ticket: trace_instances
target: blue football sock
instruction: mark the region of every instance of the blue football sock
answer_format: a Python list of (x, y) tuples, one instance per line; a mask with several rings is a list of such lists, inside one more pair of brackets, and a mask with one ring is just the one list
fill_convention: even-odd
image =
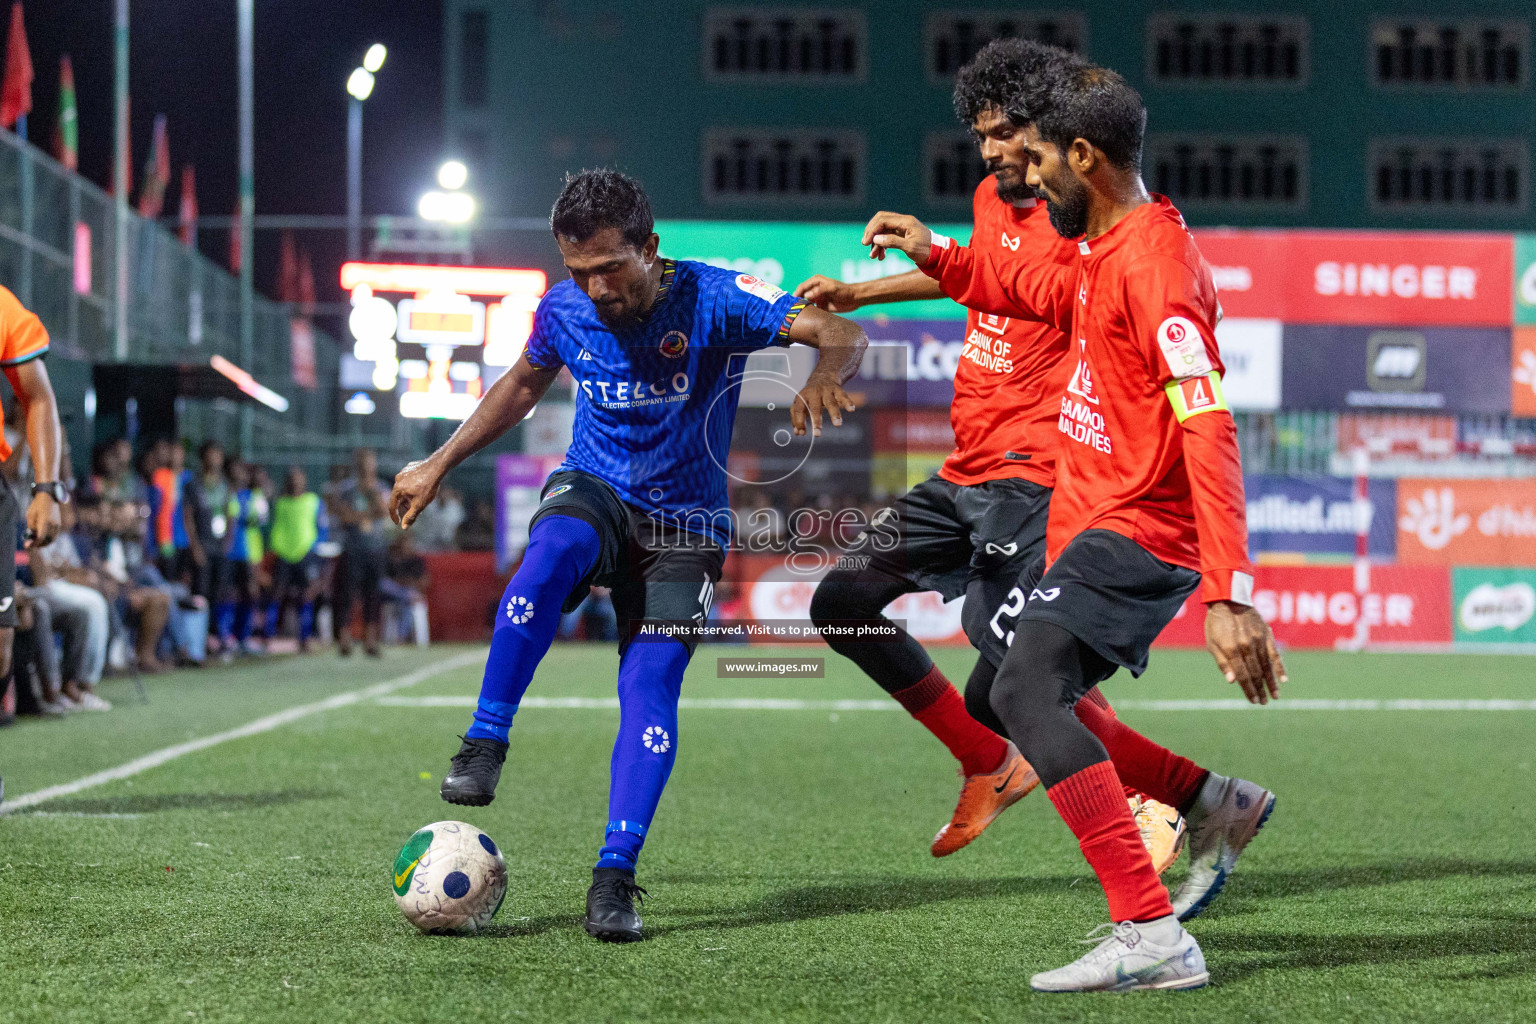
[(553, 642), (563, 602), (596, 561), (602, 544), (594, 526), (572, 516), (547, 515), (534, 524), (523, 559), (504, 592), (497, 616), (477, 709), (466, 738), (488, 738), (506, 742), (514, 715), (539, 663)]
[(269, 640), (275, 638), (280, 623), (281, 613), (281, 604), (275, 600), (268, 604), (264, 624), (264, 637)]
[(250, 602), (245, 601), (237, 604), (234, 613), (234, 630), (237, 641), (242, 645), (248, 642), (252, 633), (253, 608)]
[(299, 609), (299, 635), (301, 641), (306, 641), (313, 635), (314, 625), (314, 603), (306, 600)]
[(217, 635), (221, 641), (226, 641), (233, 636), (234, 627), (235, 605), (231, 602), (219, 602), (215, 609), (215, 619)]
[(621, 719), (612, 757), (609, 820), (597, 867), (634, 871), (640, 851), (676, 757), (677, 735), (677, 708), (683, 675), (690, 658), (689, 650), (673, 637), (631, 641), (621, 660), (618, 683)]

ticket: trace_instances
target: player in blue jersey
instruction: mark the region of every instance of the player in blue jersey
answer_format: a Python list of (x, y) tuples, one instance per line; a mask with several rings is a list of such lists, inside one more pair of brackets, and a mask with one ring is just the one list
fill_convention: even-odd
[(576, 607), (591, 585), (611, 586), (620, 622), (620, 725), (612, 757), (608, 823), (587, 899), (585, 929), (607, 942), (639, 940), (643, 923), (634, 908), (636, 862), (675, 758), (678, 743), (677, 708), (682, 676), (698, 639), (691, 627), (704, 624), (732, 535), (724, 469), (746, 353), (795, 341), (819, 349), (818, 363), (790, 411), (795, 434), (820, 433), (824, 410), (836, 426), (853, 405), (841, 386), (856, 372), (868, 341), (862, 329), (753, 277), (692, 262), (660, 259), (649, 201), (637, 181), (602, 169), (568, 177), (551, 215), (551, 229), (571, 278), (552, 287), (540, 303), (524, 353), (441, 449), (397, 475), (389, 511), (406, 528), (432, 500), (447, 472), (526, 417), (565, 366), (577, 383), (573, 439), (561, 467), (547, 480), (522, 561), (502, 597), (475, 717), (441, 787), (444, 800), (472, 806), (491, 803), (504, 761), (514, 713), (566, 610)]

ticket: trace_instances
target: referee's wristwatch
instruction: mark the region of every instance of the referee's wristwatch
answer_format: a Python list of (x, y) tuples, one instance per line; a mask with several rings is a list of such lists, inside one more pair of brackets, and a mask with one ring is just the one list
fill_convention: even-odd
[(31, 485), (31, 493), (34, 497), (40, 494), (46, 494), (53, 498), (57, 504), (62, 505), (69, 503), (69, 492), (63, 483), (58, 481), (36, 482)]

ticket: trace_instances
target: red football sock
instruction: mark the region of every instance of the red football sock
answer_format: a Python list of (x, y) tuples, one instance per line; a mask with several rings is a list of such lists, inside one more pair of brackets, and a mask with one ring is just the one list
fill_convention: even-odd
[(970, 716), (959, 693), (935, 665), (923, 678), (908, 687), (891, 694), (911, 715), (937, 737), (961, 763), (964, 774), (971, 775), (990, 772), (1000, 767), (1006, 752), (1006, 741)]
[(1153, 920), (1173, 914), (1169, 896), (1154, 868), (1122, 792), (1122, 784), (1111, 761), (1097, 762), (1050, 787), (1047, 795), (1078, 840), (1082, 852), (1104, 888), (1113, 922)]
[(1191, 804), (1209, 773), (1193, 762), (1157, 744), (1120, 721), (1104, 699), (1093, 700), (1096, 689), (1075, 706), (1077, 717), (1104, 745), (1118, 774), (1126, 785), (1161, 802), (1183, 811)]

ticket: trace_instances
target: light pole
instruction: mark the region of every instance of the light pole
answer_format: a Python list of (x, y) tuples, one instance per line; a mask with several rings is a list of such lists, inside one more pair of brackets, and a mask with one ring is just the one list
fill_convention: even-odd
[(361, 256), (362, 215), (361, 210), (361, 167), (363, 103), (371, 93), (375, 83), (374, 75), (382, 66), (387, 55), (387, 49), (383, 44), (375, 43), (367, 50), (361, 67), (354, 69), (347, 82), (347, 90), (350, 96), (348, 116), (347, 189), (347, 252), (349, 260), (358, 260)]
[(114, 26), (114, 259), (114, 356), (118, 362), (127, 362), (129, 345), (128, 291), (128, 164), (128, 108), (129, 0), (116, 0)]
[[(254, 0), (237, 0), (238, 38), (239, 204), (241, 251), (239, 287), (240, 329), (239, 348), (241, 368), (251, 372), (254, 352), (254, 167), (253, 122), (254, 92), (253, 70)], [(240, 450), (243, 455), (250, 455), (253, 436), (253, 418), (249, 403), (242, 403), (240, 422)]]

